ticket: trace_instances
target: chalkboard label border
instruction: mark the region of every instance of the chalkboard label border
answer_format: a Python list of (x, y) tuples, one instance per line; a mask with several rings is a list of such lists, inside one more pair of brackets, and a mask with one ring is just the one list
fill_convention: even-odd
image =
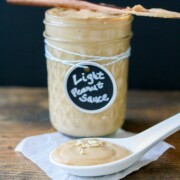
[[(91, 62), (81, 62), (83, 63), (78, 63), (76, 67), (76, 65), (71, 67), (67, 72), (64, 79), (64, 85), (65, 95), (66, 97), (73, 106), (74, 107), (82, 112), (92, 114), (100, 113), (101, 112), (108, 109), (114, 102), (116, 98), (117, 94), (117, 88), (115, 80), (113, 76), (109, 71), (108, 69), (101, 65), (97, 63)], [(77, 66), (79, 65), (87, 66), (89, 65), (96, 66), (106, 72), (110, 79), (111, 79), (113, 87), (113, 94), (111, 100), (103, 107), (99, 109), (95, 110), (90, 110), (84, 109), (76, 105), (71, 99), (68, 93), (67, 86), (67, 81), (71, 72), (77, 68), (81, 68)]]

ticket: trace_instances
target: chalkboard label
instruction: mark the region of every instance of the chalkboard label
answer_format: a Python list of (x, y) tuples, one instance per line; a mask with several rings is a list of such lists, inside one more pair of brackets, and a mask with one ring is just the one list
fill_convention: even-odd
[[(67, 97), (73, 105), (81, 111), (88, 113), (97, 113), (103, 111), (109, 107), (111, 106), (115, 99), (116, 95), (116, 84), (114, 79), (110, 72), (104, 67), (99, 64), (90, 62), (86, 62), (88, 63), (82, 63), (78, 65), (84, 66), (82, 67), (74, 66), (67, 72), (64, 83), (65, 89), (65, 90)], [(85, 65), (88, 68), (83, 68)]]

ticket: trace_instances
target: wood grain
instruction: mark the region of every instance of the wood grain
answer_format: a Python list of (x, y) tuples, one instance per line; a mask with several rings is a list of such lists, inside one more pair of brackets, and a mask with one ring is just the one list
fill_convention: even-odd
[[(0, 162), (0, 180), (40, 180), (40, 179), (44, 180), (49, 179), (46, 174), (30, 161), (25, 158), (20, 154), (14, 152), (15, 146), (25, 137), (48, 132), (52, 132), (56, 131), (51, 126), (49, 121), (48, 106), (48, 97), (46, 89), (38, 89), (34, 88), (30, 89), (20, 88), (0, 88)], [(134, 91), (130, 91), (128, 95), (128, 105), (126, 122), (123, 127), (124, 129), (135, 132), (140, 132), (164, 119), (173, 115), (180, 111), (180, 92), (176, 92)], [(180, 132), (178, 132), (167, 139), (167, 141), (176, 147), (176, 149), (170, 149), (156, 161), (144, 167), (140, 170), (131, 174), (124, 179), (129, 180), (143, 179), (148, 180), (152, 179), (159, 180), (176, 180), (180, 179)]]

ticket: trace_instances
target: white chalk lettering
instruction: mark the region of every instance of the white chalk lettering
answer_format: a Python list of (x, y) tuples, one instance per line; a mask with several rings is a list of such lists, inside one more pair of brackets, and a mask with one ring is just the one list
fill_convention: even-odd
[(87, 79), (91, 81), (87, 83), (90, 85), (92, 85), (94, 83), (94, 79), (92, 74), (91, 73), (87, 75)]
[(98, 90), (103, 88), (104, 87), (104, 83), (103, 83), (99, 81), (96, 85), (91, 86), (87, 86), (80, 89), (74, 88), (71, 90), (71, 94), (75, 97), (79, 96), (87, 92), (89, 92), (98, 91)]
[(71, 91), (72, 95), (75, 97), (77, 97), (76, 92), (77, 92), (77, 88), (73, 88)]
[(85, 76), (85, 73), (82, 73), (82, 78), (83, 82), (87, 82), (88, 81)]
[(92, 104), (93, 103), (98, 103), (96, 104), (101, 103), (105, 101), (109, 101), (109, 99), (107, 95), (108, 94), (104, 94), (101, 96), (97, 96), (93, 97), (91, 96), (87, 96), (87, 94), (85, 94), (81, 97), (79, 97), (79, 100), (82, 102), (88, 102)]
[(101, 79), (105, 79), (104, 74), (104, 73), (100, 71), (100, 72), (97, 73), (98, 77), (98, 79), (103, 80)]
[(96, 85), (97, 85), (98, 89), (102, 89), (104, 87), (104, 83), (103, 83), (99, 81)]
[(77, 76), (75, 75), (73, 75), (73, 79), (74, 85), (75, 85), (79, 84), (82, 80), (82, 79), (81, 77), (78, 81), (77, 78)]
[(79, 83), (83, 82), (86, 82), (90, 85), (94, 84), (95, 80), (101, 80), (105, 79), (104, 74), (104, 73), (100, 71), (96, 73), (93, 71), (93, 72), (86, 75), (84, 74), (86, 73), (82, 73), (81, 75), (82, 77), (78, 79), (76, 74), (75, 74), (71, 77), (73, 77), (73, 82), (76, 87)]

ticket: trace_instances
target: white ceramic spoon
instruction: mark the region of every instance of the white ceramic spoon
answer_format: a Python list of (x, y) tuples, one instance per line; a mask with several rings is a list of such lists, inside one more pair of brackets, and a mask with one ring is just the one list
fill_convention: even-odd
[(99, 165), (89, 166), (71, 166), (58, 163), (55, 162), (51, 157), (52, 152), (50, 155), (50, 161), (69, 173), (74, 175), (83, 176), (99, 176), (106, 175), (118, 172), (127, 168), (133, 164), (137, 161), (148, 151), (155, 145), (180, 129), (180, 113), (179, 113), (174, 116), (169, 118), (150, 128), (138, 134), (131, 137), (125, 138), (95, 138), (101, 140), (110, 142), (116, 144), (129, 150), (131, 153), (130, 155), (120, 160), (109, 163)]

